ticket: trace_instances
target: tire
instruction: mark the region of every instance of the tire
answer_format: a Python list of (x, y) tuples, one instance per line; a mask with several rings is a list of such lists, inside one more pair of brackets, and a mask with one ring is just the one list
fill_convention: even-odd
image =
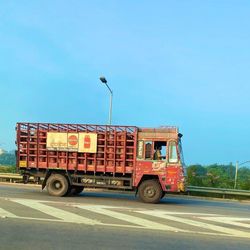
[(160, 200), (163, 194), (162, 188), (157, 180), (146, 180), (141, 183), (138, 190), (140, 200), (146, 203), (158, 203)]
[(82, 186), (72, 186), (71, 189), (70, 194), (75, 195), (80, 194), (84, 189), (84, 187)]
[(60, 174), (53, 174), (48, 178), (47, 183), (47, 190), (49, 194), (53, 196), (57, 196), (61, 197), (66, 195), (68, 192), (69, 188), (69, 184), (67, 179), (64, 175)]

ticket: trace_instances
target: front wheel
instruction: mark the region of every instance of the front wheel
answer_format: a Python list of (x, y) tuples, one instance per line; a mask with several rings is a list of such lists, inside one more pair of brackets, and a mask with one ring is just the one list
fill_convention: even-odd
[(61, 196), (59, 197), (66, 195), (69, 189), (69, 184), (67, 179), (64, 175), (60, 174), (52, 174), (48, 179), (46, 184), (48, 193), (53, 196)]
[(140, 200), (141, 200), (146, 203), (158, 203), (160, 200), (163, 194), (163, 192), (161, 186), (157, 180), (146, 180), (141, 183), (138, 190)]

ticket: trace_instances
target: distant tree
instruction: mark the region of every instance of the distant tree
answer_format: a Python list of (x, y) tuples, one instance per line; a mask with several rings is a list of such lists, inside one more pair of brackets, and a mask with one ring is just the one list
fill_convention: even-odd
[[(190, 165), (187, 169), (187, 177), (188, 185), (200, 186), (220, 188), (234, 188), (235, 170), (235, 166), (231, 163), (227, 165), (222, 165), (214, 164), (206, 166), (203, 166), (199, 164), (194, 165)], [(237, 187), (239, 189), (250, 190), (250, 168), (240, 168), (238, 172)]]
[(198, 165), (191, 165), (187, 168), (188, 184), (194, 186), (203, 186), (203, 178), (206, 174), (206, 170), (202, 165), (196, 164)]
[(237, 187), (239, 189), (250, 190), (250, 169), (245, 167), (243, 167), (238, 170)]
[(231, 173), (235, 172), (235, 171), (234, 167), (230, 164), (231, 165), (221, 165), (213, 164), (213, 165), (206, 166), (208, 174), (207, 172), (208, 179), (207, 177), (208, 182), (208, 186), (222, 188), (232, 188), (234, 183), (234, 175)]
[(14, 152), (5, 152), (7, 151), (3, 152), (0, 156), (0, 165), (13, 166), (16, 164), (16, 158)]

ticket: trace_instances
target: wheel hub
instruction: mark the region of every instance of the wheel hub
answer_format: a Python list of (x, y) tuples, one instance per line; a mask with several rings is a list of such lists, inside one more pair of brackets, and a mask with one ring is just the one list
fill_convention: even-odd
[(61, 183), (57, 181), (57, 182), (54, 183), (54, 186), (56, 189), (60, 189), (62, 187)]
[(145, 195), (151, 198), (154, 197), (155, 193), (156, 193), (154, 189), (151, 187), (149, 187), (145, 189)]

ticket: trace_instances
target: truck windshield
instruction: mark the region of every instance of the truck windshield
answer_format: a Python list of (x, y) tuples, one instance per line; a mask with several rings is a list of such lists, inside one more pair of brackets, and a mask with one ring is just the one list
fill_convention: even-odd
[(177, 147), (176, 142), (174, 141), (170, 141), (169, 144), (169, 162), (172, 163), (176, 163), (178, 162)]
[(184, 168), (185, 166), (184, 157), (182, 147), (181, 139), (180, 138), (178, 142), (178, 146), (180, 157), (181, 163), (183, 166)]

